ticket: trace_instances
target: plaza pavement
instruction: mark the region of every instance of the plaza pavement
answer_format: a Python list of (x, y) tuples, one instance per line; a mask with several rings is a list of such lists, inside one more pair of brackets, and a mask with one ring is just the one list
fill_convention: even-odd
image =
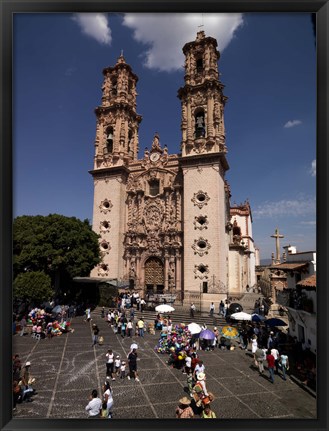
[[(166, 363), (167, 355), (157, 353), (154, 349), (160, 336), (158, 331), (155, 335), (145, 334), (145, 338), (123, 338), (114, 334), (112, 330), (100, 316), (99, 308), (92, 315), (92, 323), (97, 323), (104, 338), (104, 345), (92, 347), (92, 339), (91, 324), (83, 322), (83, 317), (73, 318), (71, 323), (74, 333), (64, 334), (58, 337), (36, 341), (28, 335), (21, 337), (17, 334), (13, 338), (13, 352), (20, 355), (23, 363), (27, 360), (31, 361), (31, 375), (36, 378), (35, 388), (37, 392), (32, 403), (18, 404), (12, 418), (38, 418), (42, 419), (77, 418), (87, 418), (85, 407), (92, 389), (99, 390), (106, 377), (105, 354), (109, 348), (125, 359), (133, 342), (138, 342), (138, 369), (140, 382), (118, 379), (112, 382), (114, 393), (114, 406), (113, 410), (115, 419), (174, 418), (178, 400), (185, 395), (186, 377), (181, 371), (169, 367)], [(200, 351), (199, 355), (206, 367), (207, 387), (215, 396), (212, 406), (218, 418), (233, 419), (316, 419), (316, 399), (290, 379), (284, 381), (276, 375), (274, 385), (267, 379), (268, 371), (261, 377), (253, 365), (251, 356), (237, 347), (234, 351), (216, 349), (210, 352)]]

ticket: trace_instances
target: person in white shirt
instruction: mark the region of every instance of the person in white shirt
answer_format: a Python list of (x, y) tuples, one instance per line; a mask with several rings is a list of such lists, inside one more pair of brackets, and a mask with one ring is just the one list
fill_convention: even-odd
[(202, 389), (203, 392), (205, 396), (207, 396), (209, 395), (207, 390), (205, 382), (206, 378), (206, 377), (205, 373), (202, 372), (197, 374), (197, 381), (196, 385), (199, 385)]
[(189, 373), (191, 369), (192, 361), (192, 359), (188, 354), (185, 359), (185, 369), (183, 369), (183, 374), (189, 374)]
[(121, 363), (120, 357), (121, 356), (117, 355), (115, 360), (114, 362), (115, 370), (115, 374), (120, 375), (120, 371)]
[(275, 373), (278, 374), (279, 374), (279, 362), (280, 356), (279, 352), (276, 348), (272, 348), (271, 350), (271, 354), (272, 354), (275, 360), (275, 369), (276, 369)]
[(120, 379), (125, 379), (126, 375), (126, 362), (124, 361), (122, 361), (120, 368)]
[(106, 374), (113, 380), (115, 380), (114, 373), (114, 354), (110, 348), (106, 354), (106, 370), (107, 368)]
[(127, 329), (126, 327), (127, 335), (127, 336), (131, 338), (132, 337), (133, 329), (133, 324), (131, 319), (130, 319), (127, 324)]
[(89, 399), (90, 399), (89, 403), (88, 404), (85, 408), (85, 410), (90, 413), (89, 414), (88, 418), (95, 418), (100, 417), (102, 407), (102, 403), (101, 399), (97, 396), (97, 391), (98, 390), (94, 389), (91, 394)]
[(196, 381), (197, 377), (197, 375), (200, 373), (204, 373), (205, 369), (205, 367), (203, 363), (204, 362), (200, 360), (199, 363), (197, 363), (193, 372), (193, 377)]
[(105, 382), (104, 389), (103, 398), (107, 405), (107, 416), (108, 418), (112, 418), (113, 412), (112, 414), (113, 400), (113, 391), (108, 381)]

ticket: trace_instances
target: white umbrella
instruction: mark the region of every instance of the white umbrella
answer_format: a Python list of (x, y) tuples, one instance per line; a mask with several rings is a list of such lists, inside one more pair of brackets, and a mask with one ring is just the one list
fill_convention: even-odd
[(175, 311), (175, 309), (171, 306), (167, 304), (162, 304), (157, 306), (156, 305), (155, 310), (158, 312), (163, 313)]
[(241, 312), (233, 313), (234, 314), (230, 315), (230, 318), (236, 320), (240, 320), (251, 321), (251, 314), (246, 313), (242, 311)]
[(192, 335), (197, 334), (199, 334), (200, 333), (202, 329), (201, 326), (196, 323), (193, 322), (188, 325), (188, 329)]
[(132, 343), (134, 344), (131, 344), (130, 348), (131, 350), (136, 349), (138, 349), (138, 345), (136, 343)]

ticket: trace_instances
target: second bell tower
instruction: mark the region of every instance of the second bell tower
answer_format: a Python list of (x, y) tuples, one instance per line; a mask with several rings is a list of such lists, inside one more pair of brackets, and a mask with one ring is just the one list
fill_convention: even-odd
[(182, 135), (181, 148), (183, 157), (193, 155), (205, 153), (226, 153), (224, 119), (224, 108), (227, 98), (223, 94), (223, 85), (219, 80), (218, 66), (217, 64), (220, 54), (217, 48), (217, 41), (211, 37), (206, 37), (204, 31), (199, 31), (195, 41), (187, 43), (183, 48), (183, 52), (185, 56), (185, 86), (179, 89), (178, 96), (181, 100), (182, 114), (181, 125)]

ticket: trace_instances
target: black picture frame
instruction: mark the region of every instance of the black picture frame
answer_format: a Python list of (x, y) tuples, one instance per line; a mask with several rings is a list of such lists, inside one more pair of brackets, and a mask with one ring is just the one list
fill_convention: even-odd
[[(0, 295), (1, 348), (0, 367), (0, 416), (1, 430), (30, 430), (59, 429), (63, 430), (86, 429), (104, 429), (109, 427), (114, 430), (168, 429), (237, 429), (281, 429), (311, 429), (324, 430), (328, 428), (328, 411), (327, 404), (329, 383), (327, 367), (328, 353), (328, 311), (329, 307), (327, 290), (329, 265), (327, 261), (328, 243), (328, 147), (328, 96), (329, 10), (328, 1), (312, 1), (286, 0), (267, 1), (263, 0), (245, 1), (238, 0), (220, 1), (170, 1), (163, 2), (145, 1), (110, 1), (106, 0), (92, 2), (63, 0), (54, 2), (50, 1), (23, 1), (1, 0), (1, 70), (2, 74), (1, 85), (1, 137), (0, 156), (1, 170), (0, 203), (1, 212), (0, 231), (1, 286)], [(317, 393), (318, 418), (314, 420), (228, 420), (201, 422), (197, 421), (157, 420), (144, 420), (138, 421), (122, 420), (109, 423), (105, 421), (92, 422), (84, 420), (39, 420), (29, 419), (23, 420), (12, 419), (11, 392), (11, 373), (12, 339), (11, 335), (12, 303), (12, 196), (13, 186), (12, 163), (13, 159), (12, 142), (12, 57), (13, 13), (31, 13), (34, 12), (222, 12), (307, 12), (316, 14), (317, 72), (317, 260), (318, 329), (317, 368), (318, 372)]]

